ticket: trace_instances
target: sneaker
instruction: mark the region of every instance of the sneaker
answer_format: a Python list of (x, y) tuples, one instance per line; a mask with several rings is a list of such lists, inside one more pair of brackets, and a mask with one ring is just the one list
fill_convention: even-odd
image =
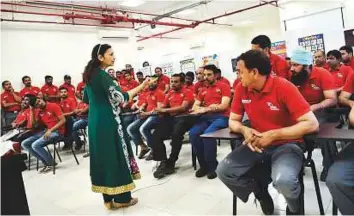
[(218, 176), (217, 175), (215, 171), (211, 172), (210, 171), (207, 175), (207, 178), (210, 179), (214, 179)]
[(142, 148), (140, 151), (138, 158), (141, 159), (150, 151), (150, 148), (146, 147), (147, 148)]
[(195, 175), (198, 179), (199, 178), (203, 177), (207, 175), (207, 171), (204, 169), (203, 168), (199, 168), (195, 173)]
[(173, 162), (169, 160), (166, 161), (165, 174), (168, 175), (173, 174), (175, 171), (175, 162)]
[(88, 152), (82, 156), (85, 158), (90, 156), (90, 153)]
[(145, 159), (146, 161), (150, 161), (153, 160), (153, 153), (151, 150), (149, 154)]
[(154, 177), (158, 179), (160, 179), (166, 176), (165, 171), (166, 165), (166, 161), (161, 161), (160, 165), (158, 166), (156, 170), (153, 174)]
[(51, 170), (52, 170), (52, 166), (44, 166), (43, 168), (39, 170), (39, 173), (45, 173)]
[(291, 212), (288, 206), (286, 208), (286, 215), (303, 215), (300, 211), (300, 207), (299, 210), (296, 212)]
[(255, 194), (256, 199), (259, 201), (263, 212), (266, 215), (272, 215), (274, 212), (274, 204), (272, 198), (269, 193), (267, 188), (264, 189), (264, 190), (257, 194)]
[(328, 170), (327, 169), (323, 169), (320, 176), (320, 181), (325, 182), (326, 182), (326, 179), (328, 174)]

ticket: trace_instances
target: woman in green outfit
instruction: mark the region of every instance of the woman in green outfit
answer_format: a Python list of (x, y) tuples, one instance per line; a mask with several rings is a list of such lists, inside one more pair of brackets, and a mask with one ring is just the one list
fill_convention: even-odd
[(84, 93), (84, 102), (89, 103), (90, 109), (88, 120), (88, 133), (90, 149), (90, 172), (92, 184), (92, 192), (103, 193), (104, 205), (109, 209), (113, 209), (130, 206), (135, 204), (139, 201), (131, 196), (131, 192), (135, 187), (133, 180), (140, 178), (140, 173), (133, 154), (129, 140), (127, 137), (126, 129), (122, 127), (120, 114), (121, 110), (120, 105), (132, 98), (138, 93), (143, 90), (145, 86), (149, 85), (149, 80), (145, 80), (141, 85), (127, 92), (123, 93), (118, 85), (114, 83), (110, 76), (105, 71), (106, 68), (113, 65), (115, 60), (114, 53), (109, 44), (98, 44), (93, 49), (90, 60), (85, 68), (83, 76), (83, 80), (86, 86)]

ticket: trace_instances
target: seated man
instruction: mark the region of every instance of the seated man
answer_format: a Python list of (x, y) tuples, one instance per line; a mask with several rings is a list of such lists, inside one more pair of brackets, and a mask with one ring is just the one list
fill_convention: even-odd
[(353, 108), (354, 106), (354, 74), (353, 74), (348, 77), (339, 97), (339, 100), (340, 104)]
[(193, 94), (195, 90), (195, 85), (193, 84), (195, 76), (193, 72), (189, 71), (188, 71), (185, 76), (185, 83), (184, 87), (189, 90), (192, 91)]
[(205, 89), (198, 94), (197, 98), (193, 106), (191, 114), (203, 114), (195, 125), (191, 128), (189, 132), (191, 144), (199, 162), (200, 168), (195, 174), (197, 178), (207, 176), (208, 179), (212, 179), (216, 178), (215, 170), (217, 166), (217, 157), (216, 159), (217, 145), (216, 140), (212, 139), (204, 139), (200, 138), (200, 135), (206, 133), (215, 131), (219, 129), (226, 128), (228, 125), (229, 108), (231, 93), (230, 86), (225, 84), (224, 82), (217, 81), (216, 76), (218, 69), (215, 65), (208, 65), (204, 67), (204, 76), (207, 84)]
[[(69, 97), (69, 93), (67, 88), (62, 86), (62, 87), (59, 88), (60, 100), (60, 107), (63, 113), (64, 117), (69, 118), (70, 118), (70, 121), (74, 121), (73, 116), (75, 114), (74, 111), (76, 109), (77, 105), (76, 99), (72, 97)], [(67, 150), (71, 148), (72, 144), (72, 140), (68, 141), (65, 141), (65, 143), (62, 149), (65, 150)], [(83, 94), (83, 91), (82, 92)]]
[[(156, 108), (160, 108), (161, 107), (165, 97), (162, 90), (158, 89), (157, 80), (150, 84), (148, 93), (145, 96), (146, 110), (139, 113), (138, 119), (136, 120), (128, 126), (127, 131), (133, 141), (135, 145), (139, 145), (141, 148), (138, 158), (141, 159), (151, 150), (147, 147), (152, 147), (152, 136), (151, 131), (156, 125), (158, 123), (159, 117), (154, 115), (150, 116), (154, 112)], [(151, 152), (150, 155), (145, 160), (152, 160), (153, 156)], [(147, 143), (147, 145), (142, 140), (141, 136), (143, 136)]]
[(354, 73), (352, 68), (348, 66), (346, 66), (342, 64), (341, 63), (342, 60), (340, 51), (336, 50), (332, 50), (327, 53), (327, 62), (330, 67), (329, 70), (330, 74), (331, 73), (333, 80), (333, 86), (336, 91), (339, 92), (341, 91), (347, 79), (350, 75)]
[(82, 98), (83, 98), (84, 91), (81, 91), (82, 94), (80, 98), (81, 99), (78, 105), (74, 111), (75, 115), (76, 113), (76, 118), (74, 123), (73, 126), (72, 136), (74, 141), (76, 145), (75, 148), (76, 150), (80, 150), (83, 144), (79, 136), (79, 130), (82, 129), (86, 129), (86, 128), (88, 124), (88, 117), (89, 105), (83, 102)]
[(21, 145), (26, 150), (32, 155), (36, 157), (37, 159), (41, 160), (44, 165), (44, 167), (38, 172), (42, 173), (46, 172), (52, 169), (53, 159), (50, 153), (48, 153), (44, 147), (49, 144), (53, 142), (53, 140), (57, 138), (65, 133), (65, 124), (66, 120), (58, 104), (52, 103), (46, 103), (43, 99), (37, 98), (36, 107), (39, 108), (39, 122), (46, 126), (46, 131), (39, 132), (23, 141)]
[[(354, 215), (354, 162), (354, 145), (352, 142), (342, 150), (337, 157), (333, 165), (330, 167), (326, 181), (326, 183), (333, 198), (334, 203), (337, 205), (342, 215)], [(351, 111), (349, 115), (349, 121), (352, 126), (354, 126), (354, 108), (352, 105)]]
[[(230, 130), (243, 135), (245, 139), (242, 146), (238, 147), (221, 162), (217, 169), (218, 177), (232, 192), (244, 202), (247, 202), (249, 194), (253, 192), (260, 202), (262, 210), (265, 215), (273, 214), (274, 208), (272, 199), (267, 189), (270, 175), (274, 186), (285, 198), (287, 202), (287, 214), (300, 214), (299, 197), (301, 188), (298, 177), (303, 165), (303, 151), (299, 145), (302, 141), (302, 137), (306, 134), (314, 132), (320, 127), (310, 107), (294, 85), (284, 79), (271, 75), (271, 64), (269, 58), (260, 51), (252, 50), (241, 55), (238, 64), (241, 83), (237, 85), (232, 103), (229, 124)], [(252, 127), (245, 127), (241, 121), (245, 112), (248, 116)], [(260, 164), (269, 164), (265, 167), (256, 166)]]
[(194, 96), (195, 98), (198, 94), (198, 93), (202, 91), (206, 86), (204, 78), (204, 69), (203, 67), (199, 67), (196, 71), (196, 73), (195, 71), (197, 81), (194, 85)]
[[(161, 162), (157, 170), (153, 173), (154, 177), (159, 179), (174, 172), (176, 162), (181, 149), (184, 135), (194, 124), (196, 122), (189, 118), (175, 118), (174, 116), (187, 113), (192, 106), (194, 101), (193, 91), (184, 88), (184, 80), (182, 74), (174, 74), (171, 78), (171, 88), (164, 100), (163, 104), (163, 108), (158, 108), (154, 110), (159, 114), (165, 115), (159, 119), (160, 121), (152, 135), (153, 160)], [(164, 144), (164, 140), (171, 136), (172, 141), (171, 142), (172, 150), (169, 159), (167, 159), (166, 152), (166, 148)]]

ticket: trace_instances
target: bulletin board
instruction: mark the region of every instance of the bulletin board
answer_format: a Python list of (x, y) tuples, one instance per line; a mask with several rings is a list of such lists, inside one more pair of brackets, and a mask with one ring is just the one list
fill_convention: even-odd
[(285, 59), (287, 57), (286, 42), (287, 41), (280, 41), (276, 42), (273, 42), (271, 45), (271, 51), (272, 53), (281, 57)]
[(323, 34), (315, 34), (317, 35), (313, 35), (299, 38), (298, 40), (298, 44), (302, 47), (309, 51), (310, 51), (314, 54), (316, 51), (320, 50), (324, 52), (325, 52), (325, 47)]
[(217, 54), (213, 54), (215, 55), (204, 56), (202, 59), (202, 64), (203, 66), (207, 65), (211, 65), (213, 64), (217, 67), (219, 67), (219, 58)]
[(190, 58), (192, 59), (188, 59), (180, 61), (180, 64), (181, 72), (185, 73), (189, 71), (190, 71), (194, 72), (195, 70), (195, 65), (194, 58)]
[(165, 63), (160, 66), (162, 70), (162, 73), (167, 76), (170, 77), (172, 76), (173, 72), (173, 63), (171, 62), (167, 63)]

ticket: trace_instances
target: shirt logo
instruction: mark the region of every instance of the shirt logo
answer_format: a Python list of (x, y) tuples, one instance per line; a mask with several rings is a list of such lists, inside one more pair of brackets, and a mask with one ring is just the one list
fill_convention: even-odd
[(343, 78), (343, 74), (341, 73), (337, 73), (337, 75), (339, 78)]
[(321, 88), (314, 84), (312, 84), (310, 85), (312, 89), (316, 90), (320, 90)]
[(279, 108), (271, 103), (272, 102), (267, 102), (267, 104), (270, 109), (271, 110), (275, 111), (279, 111)]
[(251, 100), (249, 99), (243, 99), (242, 102), (243, 104), (247, 104), (251, 103)]

